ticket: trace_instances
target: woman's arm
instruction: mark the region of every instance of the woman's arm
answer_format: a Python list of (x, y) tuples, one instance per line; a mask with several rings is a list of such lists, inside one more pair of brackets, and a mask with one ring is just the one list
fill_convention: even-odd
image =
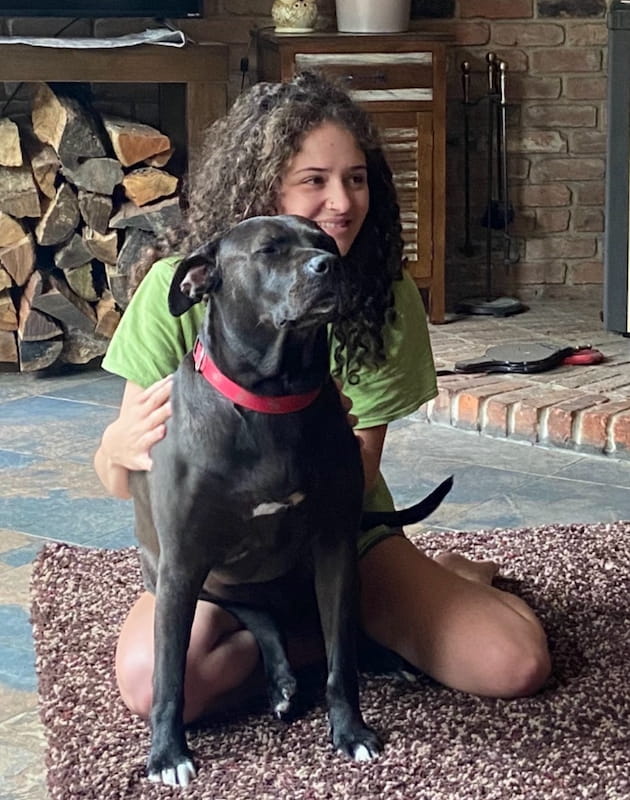
[(365, 491), (368, 492), (374, 489), (380, 469), (381, 460), (384, 443), (388, 425), (384, 424), (378, 426), (361, 429), (355, 429), (355, 435), (359, 438), (363, 463), (365, 479)]
[(150, 470), (152, 463), (150, 452), (152, 446), (164, 436), (166, 431), (165, 423), (171, 413), (170, 398), (173, 377), (168, 376), (145, 389), (130, 381), (126, 383), (118, 418), (106, 428), (94, 457), (94, 466), (100, 480), (109, 493), (116, 497), (129, 499), (128, 474), (130, 470)]

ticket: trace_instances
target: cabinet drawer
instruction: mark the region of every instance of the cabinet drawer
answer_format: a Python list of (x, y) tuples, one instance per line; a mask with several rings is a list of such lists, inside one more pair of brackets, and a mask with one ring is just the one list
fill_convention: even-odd
[(372, 102), (398, 100), (427, 102), (433, 99), (433, 57), (431, 52), (389, 53), (369, 52), (371, 53), (295, 53), (295, 65), (297, 70), (317, 69), (342, 81), (347, 87), (354, 99), (360, 102)]

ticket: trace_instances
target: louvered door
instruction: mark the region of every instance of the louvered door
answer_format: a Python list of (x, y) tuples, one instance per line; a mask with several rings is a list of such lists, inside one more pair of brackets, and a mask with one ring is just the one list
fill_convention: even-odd
[(433, 269), (433, 207), (432, 192), (423, 189), (432, 185), (433, 144), (432, 119), (430, 112), (380, 112), (373, 115), (381, 133), (385, 153), (393, 174), (399, 200), (405, 245), (404, 254), (407, 259), (407, 266), (413, 278), (426, 280), (431, 278)]
[(425, 293), (431, 322), (444, 322), (445, 114), (445, 45), (443, 41), (426, 41), (427, 36), (417, 32), (410, 33), (354, 36), (345, 34), (282, 35), (263, 31), (256, 34), (258, 70), (258, 80), (287, 80), (296, 72), (306, 69), (318, 69), (345, 83), (352, 97), (370, 113), (380, 130), (384, 148), (393, 173), (398, 192), (408, 268), (417, 285)]

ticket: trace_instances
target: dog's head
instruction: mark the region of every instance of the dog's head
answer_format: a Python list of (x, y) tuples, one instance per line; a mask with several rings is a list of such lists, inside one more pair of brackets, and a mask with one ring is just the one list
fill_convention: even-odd
[(311, 221), (298, 216), (282, 215), (253, 217), (239, 223), (225, 235), (202, 246), (179, 264), (172, 281), (169, 293), (169, 310), (177, 317), (205, 297), (220, 297), (222, 303), (231, 305), (241, 318), (246, 317), (256, 326), (270, 326), (277, 329), (287, 326), (298, 328), (311, 327), (335, 320), (342, 311), (345, 284), (342, 265), (335, 241)]

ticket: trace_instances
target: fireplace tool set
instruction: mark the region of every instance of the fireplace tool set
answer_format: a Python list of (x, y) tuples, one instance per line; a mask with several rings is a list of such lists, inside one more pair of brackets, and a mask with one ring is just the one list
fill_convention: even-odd
[(485, 101), (487, 108), (487, 147), (486, 204), (479, 223), (486, 229), (485, 244), (485, 296), (466, 299), (459, 302), (457, 306), (458, 312), (499, 316), (506, 316), (526, 310), (525, 306), (515, 298), (493, 295), (492, 287), (494, 231), (499, 231), (502, 236), (503, 265), (507, 268), (518, 261), (519, 255), (512, 252), (513, 241), (508, 228), (514, 217), (514, 210), (509, 200), (507, 150), (507, 116), (506, 83), (507, 64), (490, 51), (486, 57), (488, 77), (488, 87), (486, 95), (475, 101), (470, 98), (471, 69), (468, 60), (461, 64), (463, 96), (464, 132), (464, 227), (465, 239), (461, 251), (469, 257), (476, 253), (471, 237), (470, 170), (470, 112), (472, 107)]

